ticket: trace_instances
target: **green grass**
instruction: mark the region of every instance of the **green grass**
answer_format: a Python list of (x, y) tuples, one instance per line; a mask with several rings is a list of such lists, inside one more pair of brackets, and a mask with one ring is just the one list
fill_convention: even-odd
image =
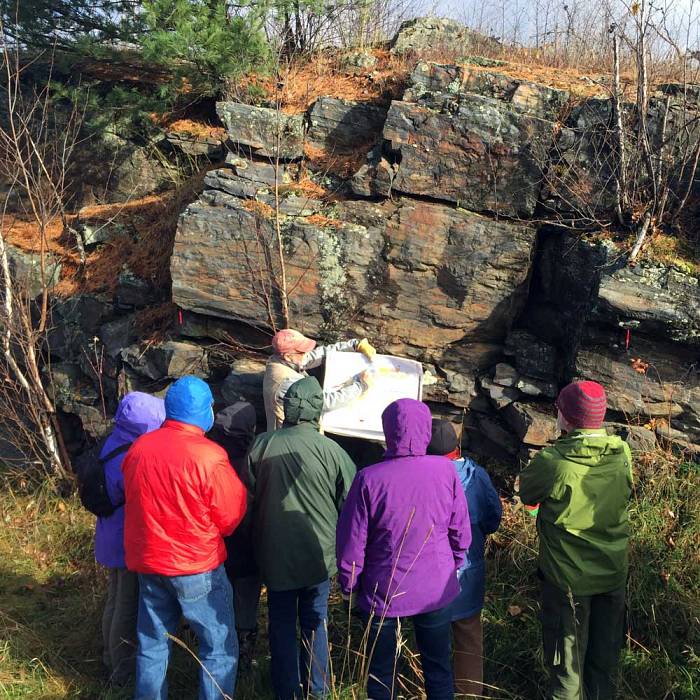
[[(0, 698), (82, 698), (119, 700), (129, 695), (105, 692), (100, 660), (100, 617), (106, 581), (92, 554), (93, 518), (81, 508), (76, 498), (62, 499), (43, 489), (20, 488), (15, 481), (5, 483), (0, 494)], [(621, 656), (620, 698), (689, 700), (700, 696), (700, 659), (697, 654), (700, 604), (700, 529), (698, 525), (699, 466), (677, 462), (660, 453), (637, 461), (635, 494), (631, 505), (632, 541), (627, 644)], [(490, 541), (485, 620), (486, 679), (492, 698), (533, 700), (542, 697), (543, 679), (538, 616), (535, 523), (518, 508), (507, 505), (503, 527)], [(364, 697), (359, 681), (362, 657), (345, 655), (348, 621), (336, 595), (331, 610), (330, 635), (334, 648), (334, 673), (339, 676), (333, 696), (336, 700)], [(258, 667), (240, 680), (236, 700), (270, 699), (267, 643), (263, 618), (257, 652)], [(192, 698), (196, 695), (197, 662), (184, 650), (175, 647), (170, 673), (171, 698)], [(409, 653), (403, 672), (408, 697), (418, 697), (419, 677), (415, 658)], [(351, 650), (360, 649), (363, 631), (357, 621), (352, 622)], [(183, 640), (194, 648), (194, 641), (184, 632)], [(409, 635), (407, 651), (413, 646)]]

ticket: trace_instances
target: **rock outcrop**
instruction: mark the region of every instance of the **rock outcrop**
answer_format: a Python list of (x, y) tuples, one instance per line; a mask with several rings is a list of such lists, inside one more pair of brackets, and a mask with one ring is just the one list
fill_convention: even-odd
[[(373, 335), (384, 349), (433, 362), (453, 354), (456, 362), (479, 368), (494, 355), (489, 345), (498, 342), (526, 301), (528, 267), (535, 240), (535, 229), (527, 225), (499, 222), (450, 207), (404, 199), (376, 204), (345, 202), (333, 206), (334, 218), (295, 216), (283, 216), (288, 286), (299, 290), (289, 299), (292, 316), (304, 319), (306, 331), (326, 338), (347, 332)], [(265, 321), (267, 298), (262, 287), (267, 274), (278, 274), (276, 266), (259, 272), (259, 259), (255, 254), (258, 239), (270, 240), (273, 235), (273, 222), (246, 208), (246, 202), (225, 193), (209, 190), (201, 200), (188, 208), (182, 217), (172, 260), (174, 301), (180, 306), (196, 313), (234, 319), (255, 325)], [(420, 229), (429, 234), (417, 238), (413, 233)]]
[(489, 45), (495, 48), (499, 43), (497, 39), (489, 38), (470, 29), (455, 20), (435, 17), (420, 17), (403, 22), (392, 42), (391, 52), (398, 55), (405, 54), (413, 54), (448, 53), (455, 57), (464, 56), (480, 46)]
[[(414, 72), (404, 100), (392, 102), (383, 128), (380, 145), (370, 154), (369, 161), (353, 179), (353, 189), (357, 195), (388, 197), (393, 192), (432, 197), (475, 211), (486, 211), (511, 216), (527, 217), (532, 215), (537, 204), (544, 168), (554, 137), (554, 123), (538, 116), (547, 112), (544, 106), (548, 100), (543, 87), (542, 108), (529, 111), (513, 107), (514, 96), (519, 88), (513, 87), (513, 95), (508, 89), (487, 89), (461, 68), (420, 63)], [(480, 91), (472, 90), (470, 79)]]
[(61, 261), (51, 253), (44, 254), (43, 264), (39, 253), (28, 252), (5, 242), (6, 251), (10, 272), (18, 287), (30, 298), (35, 298), (43, 289), (45, 284), (50, 289), (59, 281), (61, 273)]
[[(181, 217), (172, 260), (173, 300), (196, 319), (217, 318), (220, 329), (233, 322), (263, 331), (280, 322), (280, 262), (273, 241), (281, 234), (291, 319), (321, 339), (367, 334), (383, 350), (423, 361), (431, 379), (425, 386), (426, 400), (471, 409), (463, 424), (474, 450), (509, 460), (556, 437), (556, 416), (551, 403), (561, 385), (575, 377), (595, 378), (609, 389), (611, 420), (653, 422), (650, 429), (680, 432), (688, 445), (698, 438), (698, 279), (661, 265), (624, 267), (604, 243), (587, 242), (564, 229), (526, 223), (551, 193), (543, 174), (555, 150), (555, 135), (569, 98), (567, 93), (488, 71), (422, 62), (414, 69), (403, 100), (392, 102), (388, 111), (328, 98), (319, 99), (306, 114), (305, 139), (330, 152), (346, 152), (354, 146), (368, 150), (368, 158), (339, 198), (309, 197), (295, 188), (299, 135), (295, 127), (291, 145), (276, 170), (269, 159), (257, 159), (255, 154), (273, 152), (271, 144), (230, 133), (244, 147), (221, 169), (207, 175), (207, 190)], [(583, 131), (609, 108), (602, 102), (586, 105), (567, 119)], [(260, 122), (259, 108), (222, 105), (218, 111), (238, 115), (236, 124)], [(227, 381), (229, 386), (252, 386), (235, 373)], [(195, 336), (213, 332), (197, 320)], [(282, 194), (277, 201), (273, 194), (275, 179)]]
[[(700, 289), (697, 276), (656, 262), (627, 267), (611, 244), (586, 238), (541, 218), (597, 214), (614, 206), (613, 195), (599, 137), (612, 116), (609, 99), (588, 100), (572, 109), (569, 93), (499, 73), (498, 67), (419, 62), (412, 73), (403, 98), (384, 105), (322, 97), (300, 115), (231, 102), (219, 103), (217, 110), (229, 133), (226, 164), (206, 174), (204, 191), (181, 215), (171, 260), (172, 300), (179, 307), (178, 338), (139, 345), (138, 314), (151, 290), (125, 272), (113, 300), (82, 297), (62, 306), (51, 349), (60, 373), (58, 404), (98, 435), (119, 394), (134, 388), (161, 393), (174, 378), (188, 371), (209, 379), (218, 401), (252, 400), (263, 420), (260, 390), (265, 356), (255, 353), (268, 344), (271, 330), (284, 324), (285, 289), (291, 323), (323, 342), (349, 336), (369, 336), (381, 351), (423, 361), (426, 374), (424, 397), (437, 411), (461, 423), (470, 451), (508, 461), (525, 458), (557, 436), (554, 400), (561, 386), (575, 377), (599, 380), (608, 389), (610, 429), (624, 433), (637, 450), (651, 449), (659, 440), (693, 453), (700, 441)], [(356, 164), (348, 178), (303, 160), (309, 150)], [(405, 53), (431, 33), (431, 24), (407, 26), (392, 50)], [(102, 363), (98, 374), (90, 360), (97, 351)], [(651, 101), (652, 118), (660, 113), (658, 96)], [(448, 34), (466, 47), (470, 37)]]
[(296, 159), (303, 155), (303, 120), (301, 115), (287, 115), (270, 108), (254, 107), (233, 102), (224, 102), (217, 105), (218, 116), (226, 126), (233, 144), (250, 150), (253, 155), (270, 158)]
[(370, 104), (327, 97), (322, 97), (314, 103), (310, 113), (310, 126), (307, 133), (307, 139), (311, 144), (323, 148), (331, 153), (346, 154), (355, 152), (360, 148), (372, 145), (382, 128), (387, 116), (388, 109)]

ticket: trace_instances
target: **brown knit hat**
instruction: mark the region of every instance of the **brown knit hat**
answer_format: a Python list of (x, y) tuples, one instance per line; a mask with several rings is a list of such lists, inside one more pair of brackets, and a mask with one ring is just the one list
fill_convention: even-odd
[(568, 385), (561, 390), (556, 402), (556, 406), (570, 425), (575, 428), (582, 428), (593, 429), (602, 427), (607, 407), (606, 393), (602, 385), (592, 381), (578, 381)]

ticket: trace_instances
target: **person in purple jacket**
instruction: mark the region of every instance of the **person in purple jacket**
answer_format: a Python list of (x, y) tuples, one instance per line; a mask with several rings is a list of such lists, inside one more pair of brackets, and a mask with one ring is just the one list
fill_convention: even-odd
[(502, 506), (497, 493), (485, 469), (461, 454), (460, 442), (452, 423), (446, 420), (434, 419), (431, 441), (427, 449), (428, 454), (443, 455), (452, 460), (467, 499), (472, 538), (464, 563), (459, 572), (460, 594), (450, 605), (454, 648), (454, 662), (455, 690), (460, 695), (482, 697), (483, 683), (483, 639), (481, 617), (485, 594), (485, 565), (484, 554), (486, 537), (498, 529), (502, 515)]
[(117, 409), (114, 428), (102, 447), (99, 456), (104, 457), (121, 447), (126, 448), (107, 461), (104, 466), (106, 486), (109, 498), (117, 508), (111, 516), (97, 518), (95, 537), (95, 555), (97, 562), (109, 570), (109, 588), (102, 620), (103, 646), (103, 661), (110, 673), (110, 682), (116, 686), (125, 685), (133, 678), (135, 667), (135, 647), (138, 600), (138, 575), (126, 569), (124, 549), (124, 487), (121, 466), (129, 445), (142, 435), (159, 428), (165, 419), (164, 401), (146, 393), (131, 392), (122, 399)]
[(428, 700), (446, 700), (454, 697), (453, 678), (450, 660), (450, 604), (460, 591), (457, 574), (471, 541), (471, 534), (467, 502), (453, 463), (443, 456), (426, 456), (426, 449), (431, 439), (431, 413), (424, 403), (410, 399), (400, 399), (387, 406), (382, 417), (387, 448), (382, 462), (368, 467), (356, 475), (341, 513), (337, 530), (338, 579), (343, 595), (355, 600), (370, 627), (367, 649), (370, 654), (367, 694), (373, 700), (391, 700), (396, 697), (396, 645), (400, 618), (411, 618), (420, 655)]

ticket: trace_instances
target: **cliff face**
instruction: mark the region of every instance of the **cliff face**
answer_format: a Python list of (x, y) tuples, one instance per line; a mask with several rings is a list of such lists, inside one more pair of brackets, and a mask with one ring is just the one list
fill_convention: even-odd
[[(304, 114), (288, 114), (269, 108), (229, 102), (216, 105), (228, 133), (226, 164), (207, 174), (201, 195), (181, 213), (171, 261), (173, 311), (162, 307), (178, 331), (166, 339), (143, 343), (144, 327), (168, 292), (122, 268), (114, 296), (84, 294), (56, 303), (49, 346), (55, 398), (62, 411), (68, 442), (76, 448), (84, 432), (95, 438), (107, 432), (119, 396), (135, 389), (161, 393), (172, 380), (190, 371), (209, 380), (220, 403), (246, 397), (260, 408), (261, 374), (271, 331), (284, 324), (282, 281), (285, 277), (290, 324), (323, 341), (367, 335), (381, 351), (421, 360), (426, 370), (425, 396), (434, 410), (463, 424), (469, 450), (511, 462), (556, 437), (554, 400), (561, 385), (577, 377), (599, 380), (608, 389), (611, 429), (625, 431), (635, 448), (650, 449), (660, 438), (696, 454), (700, 440), (700, 288), (692, 269), (649, 262), (628, 266), (623, 250), (598, 235), (584, 235), (574, 227), (612, 214), (614, 188), (606, 135), (612, 114), (610, 99), (591, 98), (575, 102), (569, 93), (484, 68), (417, 62), (402, 97), (387, 104), (320, 97)], [(659, 124), (675, 130), (689, 105), (667, 85), (649, 102), (652, 140)], [(172, 144), (195, 158), (223, 148), (219, 140), (193, 138)], [(690, 183), (679, 173), (669, 197), (680, 197)], [(691, 125), (676, 142), (685, 147), (698, 136)]]
[[(217, 110), (228, 129), (233, 149), (224, 168), (209, 173), (203, 195), (181, 215), (171, 266), (174, 303), (190, 313), (182, 330), (196, 337), (245, 326), (266, 330), (281, 322), (279, 289), (269, 281), (282, 279), (275, 241), (277, 226), (282, 237), (291, 324), (325, 340), (350, 335), (369, 336), (382, 351), (423, 360), (433, 379), (426, 396), (448, 412), (470, 407), (466, 425), (476, 451), (510, 458), (526, 447), (542, 445), (554, 435), (552, 399), (561, 385), (577, 376), (600, 380), (608, 389), (612, 420), (645, 424), (636, 437), (654, 440), (654, 432), (695, 445), (700, 439), (700, 390), (697, 360), (700, 334), (700, 293), (696, 276), (659, 265), (623, 266), (618, 250), (542, 220), (583, 209), (570, 187), (574, 178), (599, 210), (612, 206), (612, 186), (596, 140), (603, 118), (610, 115), (610, 100), (594, 98), (570, 110), (568, 93), (498, 74), (456, 66), (418, 63), (403, 98), (387, 107), (322, 98), (303, 116), (235, 103), (220, 103)], [(300, 160), (309, 147), (325, 154), (327, 163), (368, 153), (364, 164), (343, 173), (315, 169), (310, 178), (326, 188), (309, 194)], [(670, 102), (661, 94), (652, 101), (652, 111), (670, 110)]]

